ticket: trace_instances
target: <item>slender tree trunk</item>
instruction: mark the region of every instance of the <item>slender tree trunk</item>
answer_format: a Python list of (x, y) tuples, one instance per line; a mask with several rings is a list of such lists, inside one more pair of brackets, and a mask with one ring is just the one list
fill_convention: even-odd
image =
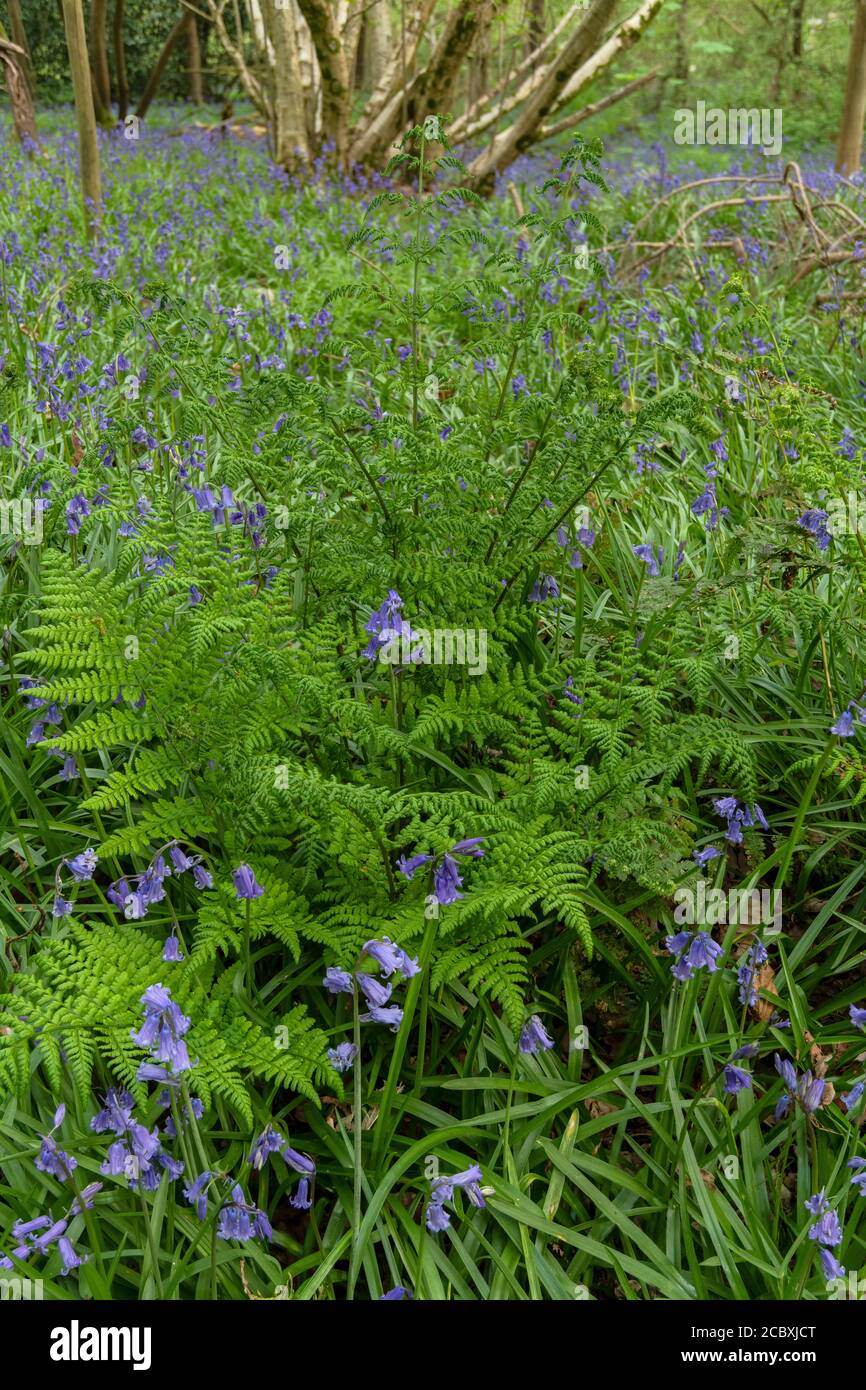
[(5, 79), (15, 130), (22, 148), (31, 156), (40, 145), (36, 127), (34, 110), (30, 90), (25, 79), (23, 66), (24, 54), (20, 46), (6, 39), (5, 31), (0, 24), (0, 68)]
[(836, 171), (849, 176), (860, 170), (866, 103), (866, 0), (857, 0), (851, 33), (846, 88), (836, 154)]
[(78, 128), (81, 182), (87, 233), (91, 238), (95, 237), (101, 215), (101, 184), (96, 122), (94, 112), (84, 20), (81, 0), (61, 0), (72, 81)]
[(528, 17), (526, 48), (526, 55), (530, 54), (543, 42), (545, 31), (545, 0), (528, 0)]
[(121, 123), (125, 122), (129, 104), (129, 94), (123, 34), (124, 10), (124, 0), (114, 0), (113, 25), (113, 44), (118, 101), (118, 118)]
[(797, 63), (802, 59), (803, 47), (803, 29), (805, 5), (805, 0), (793, 0), (791, 11), (792, 30), (791, 37), (791, 57)]
[(90, 20), (90, 48), (92, 56), (93, 83), (97, 110), (97, 119), (101, 121), (106, 116), (111, 117), (111, 93), (106, 41), (107, 15), (107, 0), (92, 0)]
[(201, 58), (201, 54), (196, 15), (191, 11), (187, 11), (187, 26), (186, 30), (187, 40), (188, 87), (189, 100), (193, 105), (200, 106), (204, 104)]
[(7, 0), (7, 6), (10, 29), (10, 38), (22, 51), (19, 63), (31, 97), (31, 101), (35, 103), (37, 88), (26, 32), (23, 21), (19, 0)]
[(286, 167), (308, 160), (309, 152), (303, 86), (301, 76), (300, 61), (294, 17), (291, 7), (276, 0), (267, 0), (274, 53), (273, 144), (275, 161)]
[(172, 28), (154, 67), (149, 77), (144, 91), (136, 109), (136, 114), (140, 119), (144, 119), (158, 89), (162, 76), (173, 51), (186, 32), (187, 18), (187, 11), (185, 10)]
[(333, 143), (336, 162), (342, 167), (347, 163), (350, 96), (349, 73), (346, 61), (346, 55), (334, 10), (328, 0), (298, 0), (299, 8), (309, 28), (316, 54), (321, 78), (322, 106), (322, 130), (325, 139)]
[(688, 21), (688, 0), (680, 0), (676, 23), (676, 38), (674, 58), (673, 77), (679, 84), (687, 84), (689, 72)]

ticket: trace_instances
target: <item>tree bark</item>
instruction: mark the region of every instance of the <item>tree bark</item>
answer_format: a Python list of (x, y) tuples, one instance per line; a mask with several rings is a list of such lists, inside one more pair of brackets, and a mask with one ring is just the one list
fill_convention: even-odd
[(866, 0), (857, 0), (851, 34), (845, 95), (836, 153), (836, 171), (846, 175), (854, 174), (860, 169), (866, 106)]
[(332, 142), (335, 161), (342, 167), (346, 165), (348, 152), (350, 92), (350, 80), (345, 51), (336, 20), (335, 12), (328, 0), (298, 0), (299, 8), (309, 28), (318, 63), (321, 79), (322, 105), (322, 132), (325, 140)]
[(0, 24), (0, 63), (5, 79), (15, 130), (22, 148), (31, 155), (40, 144), (36, 127), (34, 110), (30, 90), (25, 79), (23, 63), (25, 55), (20, 46), (7, 40)]
[(113, 16), (113, 44), (118, 101), (118, 119), (121, 123), (125, 122), (128, 110), (129, 100), (129, 94), (123, 35), (124, 7), (124, 0), (115, 0)]
[(23, 73), (31, 99), (31, 103), (35, 102), (37, 90), (25, 27), (23, 21), (19, 0), (7, 0), (7, 8), (9, 17), (10, 37), (13, 43), (22, 50), (18, 64)]
[(187, 13), (185, 9), (169, 34), (146, 84), (145, 89), (136, 109), (136, 114), (139, 119), (144, 119), (158, 89), (165, 68), (174, 49), (185, 33), (187, 21)]
[(107, 15), (107, 0), (92, 0), (90, 20), (90, 47), (92, 58), (93, 83), (96, 102), (96, 112), (98, 121), (111, 116), (111, 93), (106, 41)]
[(201, 107), (204, 103), (201, 58), (201, 53), (196, 16), (191, 10), (186, 12), (187, 18), (186, 28), (187, 48), (188, 91), (190, 103)]
[(792, 32), (791, 37), (791, 57), (797, 63), (802, 59), (803, 47), (803, 29), (805, 5), (805, 0), (793, 0), (791, 11)]
[(98, 229), (102, 208), (100, 166), (87, 45), (81, 0), (61, 0), (71, 72), (78, 129), (81, 181), (87, 234), (92, 240)]
[(274, 52), (273, 139), (274, 160), (285, 167), (291, 167), (300, 160), (307, 161), (310, 155), (298, 45), (294, 17), (291, 6), (275, 0), (267, 0), (269, 7), (269, 21)]
[(533, 52), (543, 41), (545, 32), (545, 0), (528, 0), (528, 20), (526, 50), (527, 56)]
[(478, 156), (469, 167), (470, 178), (482, 188), (490, 185), (496, 172), (504, 168), (533, 143), (547, 115), (554, 109), (572, 74), (598, 49), (603, 32), (617, 4), (617, 0), (594, 0), (593, 4), (553, 62), (546, 67), (534, 95), (526, 102), (509, 127), (494, 138), (489, 147)]

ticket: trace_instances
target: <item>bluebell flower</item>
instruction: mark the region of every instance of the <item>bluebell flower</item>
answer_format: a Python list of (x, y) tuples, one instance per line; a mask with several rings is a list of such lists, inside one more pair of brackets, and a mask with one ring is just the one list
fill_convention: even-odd
[(334, 1070), (339, 1073), (344, 1073), (350, 1070), (357, 1055), (357, 1050), (354, 1044), (345, 1041), (332, 1048), (327, 1049), (327, 1056)]
[(71, 859), (64, 861), (77, 881), (86, 881), (92, 879), (95, 868), (98, 861), (98, 855), (91, 849), (87, 849)]
[(828, 1210), (829, 1204), (823, 1189), (819, 1193), (815, 1194), (805, 1201), (804, 1205), (807, 1211), (812, 1215), (818, 1217)]
[(131, 1036), (136, 1045), (151, 1051), (156, 1061), (169, 1064), (175, 1074), (190, 1069), (192, 1065), (183, 1038), (190, 1026), (190, 1020), (183, 1015), (178, 1005), (171, 999), (169, 989), (160, 983), (149, 987), (140, 998), (146, 1009), (144, 1021), (138, 1032), (131, 1030)]
[(328, 967), (322, 983), (325, 989), (332, 994), (343, 993), (354, 994), (354, 987), (351, 974), (335, 967)]
[(403, 1010), (395, 1005), (383, 1006), (370, 1005), (369, 1011), (361, 1016), (361, 1022), (374, 1022), (387, 1025), (396, 1033), (403, 1018)]
[(300, 1179), (297, 1189), (294, 1194), (289, 1200), (289, 1204), (296, 1209), (301, 1210), (309, 1210), (312, 1204), (310, 1193), (310, 1186), (308, 1178), (304, 1177)]
[(232, 873), (237, 899), (254, 899), (262, 896), (264, 892), (263, 887), (257, 883), (253, 872), (249, 865), (243, 863)]
[(856, 1157), (849, 1160), (846, 1165), (854, 1171), (851, 1178), (851, 1184), (857, 1186), (860, 1195), (866, 1197), (866, 1158), (862, 1157)]
[(75, 1251), (70, 1240), (65, 1234), (59, 1237), (58, 1246), (62, 1261), (61, 1276), (65, 1277), (74, 1269), (79, 1267), (84, 1261)]
[(533, 603), (546, 601), (547, 599), (560, 597), (559, 585), (555, 577), (551, 575), (540, 575), (534, 583), (528, 601)]
[(184, 1188), (184, 1195), (189, 1204), (195, 1207), (197, 1218), (201, 1221), (205, 1220), (207, 1213), (208, 1200), (206, 1188), (213, 1175), (210, 1171), (203, 1171), (194, 1181)]
[(414, 1297), (410, 1290), (402, 1286), (395, 1286), (395, 1288), (380, 1296), (379, 1301), (389, 1301), (410, 1300)]
[(239, 1185), (235, 1184), (231, 1190), (231, 1201), (222, 1207), (219, 1214), (216, 1234), (219, 1239), (246, 1241), (253, 1237), (253, 1225), (251, 1217), (258, 1212), (256, 1208), (248, 1204)]
[(825, 1248), (819, 1248), (819, 1254), (823, 1272), (827, 1281), (830, 1282), (839, 1279), (844, 1278), (846, 1271), (845, 1267), (841, 1265), (831, 1251)]
[(381, 941), (373, 939), (364, 943), (363, 952), (375, 960), (386, 977), (401, 969), (402, 954), (386, 935)]
[(284, 1138), (273, 1126), (269, 1125), (255, 1141), (247, 1160), (256, 1171), (261, 1170), (264, 1166), (270, 1153), (275, 1152), (287, 1144)]
[(752, 1079), (749, 1073), (744, 1069), (733, 1065), (733, 1063), (728, 1063), (724, 1069), (724, 1092), (731, 1094), (735, 1094), (740, 1091), (751, 1088)]
[(733, 1055), (733, 1060), (744, 1058), (752, 1058), (758, 1055), (760, 1048), (758, 1043), (747, 1043), (738, 1049)]
[(848, 1093), (844, 1094), (839, 1098), (847, 1113), (856, 1107), (866, 1089), (866, 1080), (860, 1079), (852, 1088)]
[(717, 848), (713, 846), (709, 846), (701, 850), (693, 851), (692, 857), (698, 865), (702, 867), (715, 858), (720, 857), (721, 851)]
[(433, 862), (434, 856), (427, 854), (417, 854), (407, 859), (405, 856), (401, 855), (397, 862), (397, 867), (400, 873), (408, 880), (412, 879), (418, 868), (429, 863)]
[(850, 1018), (855, 1027), (862, 1028), (866, 1028), (866, 1009), (860, 1008), (851, 1004), (849, 1011)]
[(548, 1050), (553, 1048), (555, 1044), (546, 1031), (538, 1015), (533, 1015), (522, 1028), (519, 1039), (519, 1049), (522, 1054), (534, 1054), (541, 1050)]
[(54, 917), (60, 918), (71, 914), (73, 907), (72, 902), (64, 898), (59, 894), (54, 897), (53, 912)]
[(660, 567), (664, 560), (664, 549), (661, 545), (657, 547), (657, 559), (651, 544), (645, 543), (632, 547), (633, 554), (647, 565), (649, 577), (657, 577), (660, 573)]
[(52, 1137), (48, 1135), (43, 1137), (39, 1156), (34, 1161), (35, 1166), (41, 1171), (53, 1176), (60, 1182), (65, 1182), (77, 1167), (77, 1160), (58, 1147)]
[(855, 733), (853, 716), (850, 711), (846, 709), (840, 715), (836, 722), (830, 726), (830, 732), (840, 737), (853, 737)]
[(438, 1234), (450, 1226), (450, 1215), (442, 1204), (431, 1201), (426, 1207), (425, 1220), (428, 1231), (434, 1234)]
[(200, 890), (209, 889), (213, 887), (213, 879), (211, 874), (201, 865), (194, 865), (192, 870), (194, 881), (196, 888)]
[(828, 1209), (823, 1211), (816, 1222), (809, 1228), (808, 1235), (809, 1239), (822, 1245), (833, 1248), (841, 1244), (843, 1237), (842, 1227), (837, 1214), (834, 1210)]
[(178, 938), (175, 934), (171, 934), (166, 939), (164, 944), (162, 957), (164, 962), (182, 962), (185, 958), (179, 947), (179, 942)]
[(383, 983), (368, 974), (359, 971), (356, 977), (368, 1004), (381, 1007), (388, 1003), (392, 992), (391, 986)]
[(815, 540), (819, 550), (823, 551), (827, 549), (832, 538), (831, 533), (827, 525), (828, 513), (821, 509), (809, 509), (798, 518), (798, 526), (807, 531)]
[(288, 1166), (298, 1173), (308, 1177), (315, 1175), (316, 1169), (315, 1163), (309, 1156), (302, 1154), (288, 1145), (282, 1151), (282, 1156)]

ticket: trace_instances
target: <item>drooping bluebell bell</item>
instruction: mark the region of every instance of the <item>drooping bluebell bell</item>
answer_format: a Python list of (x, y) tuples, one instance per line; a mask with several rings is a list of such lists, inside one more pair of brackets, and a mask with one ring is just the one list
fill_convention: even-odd
[(856, 1186), (860, 1195), (866, 1198), (866, 1158), (858, 1156), (848, 1160), (847, 1165), (852, 1171), (851, 1184)]
[(710, 973), (715, 973), (719, 968), (716, 963), (717, 959), (723, 952), (723, 948), (706, 932), (693, 933), (686, 931), (665, 938), (665, 949), (677, 958), (670, 971), (678, 981), (686, 981), (692, 978), (696, 970), (705, 969)]
[(347, 1041), (339, 1043), (336, 1048), (328, 1048), (327, 1053), (328, 1059), (336, 1072), (341, 1073), (349, 1072), (357, 1055), (357, 1050), (354, 1044)]
[(849, 1014), (851, 1021), (855, 1027), (866, 1029), (866, 1009), (858, 1007), (852, 1004), (849, 1010)]
[(378, 1301), (389, 1301), (412, 1300), (414, 1296), (410, 1290), (402, 1286), (398, 1285), (381, 1296)]
[(524, 1025), (521, 1031), (518, 1044), (520, 1052), (526, 1054), (534, 1054), (542, 1050), (549, 1050), (555, 1046), (554, 1041), (547, 1033), (538, 1015), (533, 1015)]
[(358, 972), (356, 978), (361, 987), (364, 996), (368, 1004), (381, 1007), (387, 1004), (392, 994), (392, 987), (363, 972)]
[(213, 878), (209, 871), (200, 865), (194, 865), (192, 870), (195, 885), (197, 889), (202, 890), (213, 888)]
[(846, 709), (840, 715), (834, 724), (830, 726), (830, 732), (840, 737), (852, 737), (855, 735), (854, 720), (850, 710)]
[(560, 589), (555, 576), (541, 574), (534, 582), (528, 601), (534, 603), (543, 602), (550, 598), (560, 598)]
[(832, 535), (827, 525), (828, 519), (828, 514), (825, 510), (818, 508), (812, 508), (805, 511), (798, 519), (798, 526), (808, 532), (815, 540), (818, 549), (823, 552), (829, 547)]
[(735, 1094), (740, 1091), (751, 1088), (752, 1080), (750, 1073), (744, 1069), (736, 1066), (731, 1062), (724, 1067), (724, 1092), (731, 1094)]
[(812, 1073), (808, 1070), (798, 1077), (795, 1069), (790, 1061), (776, 1054), (774, 1058), (775, 1066), (784, 1083), (786, 1089), (775, 1108), (774, 1117), (777, 1121), (786, 1115), (792, 1102), (799, 1105), (806, 1115), (811, 1115), (820, 1107), (823, 1101), (825, 1086), (824, 1079), (817, 1077), (813, 1078)]
[(658, 545), (655, 553), (652, 546), (649, 542), (631, 547), (633, 554), (647, 565), (647, 572), (650, 577), (657, 577), (660, 573), (660, 567), (664, 560), (664, 548)]
[(285, 1147), (287, 1141), (272, 1125), (268, 1125), (255, 1141), (247, 1160), (255, 1170), (260, 1171), (264, 1166), (270, 1154), (278, 1151)]
[(168, 1063), (175, 1074), (190, 1069), (192, 1065), (183, 1038), (190, 1026), (190, 1019), (183, 1015), (178, 1005), (171, 998), (169, 989), (160, 983), (149, 987), (140, 998), (146, 1009), (144, 1021), (139, 1031), (131, 1030), (131, 1036), (136, 1045), (150, 1051), (157, 1062)]
[(714, 859), (721, 856), (721, 851), (717, 848), (713, 846), (708, 846), (702, 850), (693, 850), (692, 857), (701, 868)]
[(362, 1022), (375, 1022), (389, 1026), (395, 1033), (398, 1029), (403, 1019), (403, 1009), (396, 1005), (380, 1006), (371, 1004), (367, 1013), (360, 1016)]
[(58, 1241), (58, 1247), (62, 1260), (61, 1276), (65, 1277), (74, 1269), (79, 1267), (87, 1257), (82, 1257), (77, 1254), (68, 1236), (62, 1234)]
[(237, 899), (253, 899), (263, 896), (264, 888), (258, 883), (252, 870), (248, 864), (243, 863), (232, 873)]
[(309, 1179), (305, 1177), (302, 1177), (294, 1194), (289, 1200), (289, 1204), (297, 1210), (309, 1210), (312, 1204)]
[(757, 938), (740, 959), (737, 972), (738, 988), (739, 1003), (753, 1007), (759, 1002), (759, 994), (754, 982), (758, 972), (768, 959), (768, 954), (765, 945)]
[(73, 909), (73, 905), (71, 901), (64, 898), (59, 894), (54, 897), (53, 910), (53, 915), (58, 918), (70, 915)]
[(322, 983), (326, 990), (333, 994), (341, 993), (354, 994), (354, 987), (351, 974), (335, 967), (328, 967)]
[(207, 1215), (208, 1201), (207, 1187), (213, 1176), (211, 1172), (206, 1170), (198, 1176), (184, 1188), (184, 1195), (188, 1203), (195, 1207), (197, 1219), (204, 1221)]
[(163, 949), (162, 958), (164, 962), (182, 962), (185, 958), (183, 954), (180, 950), (179, 940), (176, 934), (172, 933), (165, 940)]
[(98, 860), (98, 856), (93, 850), (88, 848), (72, 858), (64, 861), (77, 881), (86, 881), (92, 879)]

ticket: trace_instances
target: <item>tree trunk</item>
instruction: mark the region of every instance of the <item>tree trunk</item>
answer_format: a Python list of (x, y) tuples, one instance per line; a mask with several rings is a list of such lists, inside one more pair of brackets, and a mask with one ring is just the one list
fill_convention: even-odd
[(287, 168), (309, 159), (309, 150), (300, 59), (294, 17), (291, 7), (276, 0), (267, 0), (270, 12), (268, 16), (274, 51), (273, 150), (275, 161)]
[(90, 46), (92, 57), (92, 69), (97, 119), (101, 121), (106, 118), (111, 118), (111, 99), (110, 80), (106, 44), (107, 0), (92, 0), (90, 23)]
[(805, 5), (805, 0), (793, 0), (791, 15), (792, 30), (791, 37), (791, 57), (797, 63), (802, 59), (803, 45), (803, 29)]
[(201, 54), (196, 15), (191, 11), (186, 11), (186, 20), (188, 87), (188, 94), (190, 102), (198, 107), (204, 104), (202, 76)]
[(680, 0), (680, 4), (676, 24), (676, 37), (673, 74), (673, 78), (684, 87), (688, 80), (689, 72), (688, 25), (688, 0)]
[(322, 107), (322, 132), (325, 140), (332, 142), (334, 156), (338, 165), (345, 166), (347, 160), (349, 123), (350, 89), (346, 55), (334, 11), (328, 0), (298, 0), (299, 8), (309, 28), (318, 63), (321, 79)]
[(22, 70), (32, 102), (36, 100), (36, 82), (29, 50), (29, 46), (22, 16), (19, 0), (7, 0), (7, 8), (9, 17), (10, 35), (11, 41), (22, 50), (18, 64)]
[(539, 85), (508, 128), (495, 137), (488, 148), (471, 163), (469, 171), (474, 182), (483, 188), (490, 185), (496, 172), (504, 168), (533, 143), (545, 118), (555, 107), (571, 76), (599, 47), (603, 32), (617, 4), (617, 0), (594, 0), (593, 4), (553, 62), (544, 69)]
[(149, 77), (143, 94), (136, 109), (136, 116), (143, 120), (155, 96), (164, 71), (174, 49), (186, 31), (187, 21), (187, 12), (185, 9), (170, 32), (156, 63)]
[(545, 0), (528, 0), (528, 18), (526, 50), (527, 55), (531, 54), (543, 41), (545, 32)]
[(29, 155), (40, 145), (37, 131), (31, 94), (24, 75), (23, 61), (25, 56), (20, 46), (7, 40), (2, 25), (0, 25), (0, 63), (5, 79), (15, 130), (22, 147)]
[(101, 215), (101, 184), (96, 122), (94, 112), (83, 12), (81, 0), (61, 0), (73, 88), (78, 128), (81, 179), (87, 235), (92, 238), (96, 235)]
[(125, 122), (128, 110), (129, 100), (129, 95), (123, 36), (124, 0), (115, 0), (113, 18), (113, 44), (118, 101), (118, 119), (121, 123)]
[(866, 112), (866, 0), (857, 0), (851, 34), (846, 87), (836, 155), (836, 171), (850, 176), (860, 170), (864, 123)]

